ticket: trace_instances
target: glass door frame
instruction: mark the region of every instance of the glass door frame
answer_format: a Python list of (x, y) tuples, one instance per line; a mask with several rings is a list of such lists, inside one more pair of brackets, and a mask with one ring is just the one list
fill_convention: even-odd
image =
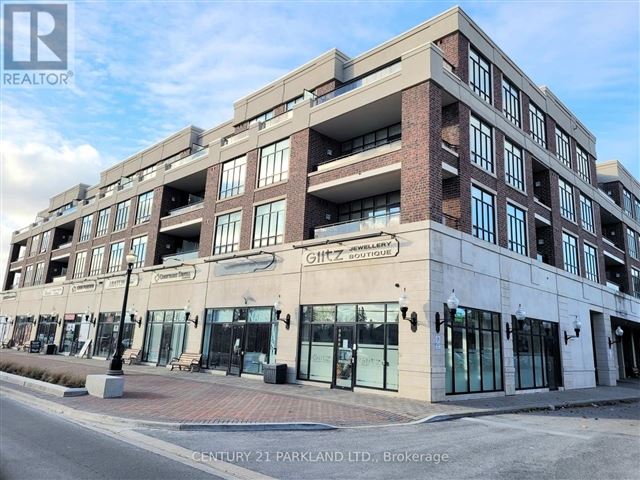
[[(353, 391), (355, 386), (356, 373), (357, 367), (357, 349), (354, 349), (354, 344), (357, 348), (357, 324), (353, 323), (336, 323), (334, 327), (334, 344), (333, 367), (333, 375), (331, 387), (338, 389)], [(339, 356), (341, 348), (339, 342), (339, 338), (338, 331), (342, 329), (346, 330), (351, 329), (351, 340), (350, 375), (351, 383), (350, 387), (344, 386), (337, 385), (338, 375)]]
[[(167, 366), (175, 356), (169, 353), (167, 358), (167, 362), (163, 364), (160, 363), (164, 341), (163, 333), (166, 325), (171, 324), (171, 333), (169, 336), (169, 347), (168, 351), (171, 352), (171, 346), (173, 343), (173, 335), (176, 324), (184, 324), (184, 328), (181, 349), (181, 353), (184, 353), (187, 340), (187, 335), (188, 323), (183, 313), (182, 320), (175, 321), (177, 314), (185, 311), (178, 309), (172, 310), (151, 310), (147, 312), (144, 337), (143, 342), (143, 353), (142, 357), (144, 362), (152, 364), (156, 366)], [(161, 328), (161, 334), (158, 353), (158, 357), (155, 362), (148, 360), (148, 353), (149, 343), (153, 330), (154, 325), (159, 326), (156, 328)], [(162, 322), (154, 322), (155, 314), (162, 312)], [(173, 312), (171, 323), (166, 321), (167, 312)]]

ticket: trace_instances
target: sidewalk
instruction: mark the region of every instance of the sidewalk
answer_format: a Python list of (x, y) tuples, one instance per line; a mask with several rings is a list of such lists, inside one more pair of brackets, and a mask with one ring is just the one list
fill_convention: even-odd
[[(640, 400), (640, 383), (622, 383), (618, 386), (499, 397), (437, 403), (423, 402), (377, 394), (357, 393), (313, 386), (292, 384), (280, 385), (266, 384), (258, 380), (198, 373), (193, 374), (160, 368), (136, 365), (126, 367), (125, 397), (118, 399), (102, 399), (90, 396), (59, 398), (3, 383), (2, 390), (20, 392), (89, 414), (104, 415), (140, 421), (192, 424), (317, 423), (340, 427), (371, 426), (414, 422), (426, 419), (438, 420), (466, 416), (576, 404), (585, 404), (623, 400)], [(104, 361), (72, 358), (58, 355), (48, 356), (1, 350), (0, 360), (41, 367), (57, 372), (71, 372), (82, 376), (93, 373), (104, 373), (109, 365)]]

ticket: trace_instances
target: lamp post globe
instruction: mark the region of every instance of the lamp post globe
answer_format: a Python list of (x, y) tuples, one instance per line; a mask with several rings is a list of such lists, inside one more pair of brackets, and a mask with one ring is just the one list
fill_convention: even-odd
[(137, 260), (137, 257), (133, 251), (131, 251), (125, 257), (127, 264), (126, 276), (122, 307), (114, 354), (111, 360), (109, 370), (107, 371), (107, 375), (123, 375), (122, 366), (122, 355), (123, 351), (122, 344), (122, 339), (125, 321), (125, 317), (127, 313), (127, 304), (131, 274), (133, 267)]
[(624, 333), (623, 329), (619, 326), (618, 326), (615, 331), (615, 335), (618, 337), (622, 337)]
[(455, 294), (455, 290), (452, 290), (451, 294), (447, 300), (447, 305), (449, 309), (451, 317), (455, 317), (456, 312), (459, 305), (459, 300)]

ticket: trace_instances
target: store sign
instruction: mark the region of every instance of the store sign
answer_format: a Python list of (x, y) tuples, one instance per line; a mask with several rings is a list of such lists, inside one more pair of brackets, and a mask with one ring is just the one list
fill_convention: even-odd
[[(124, 288), (126, 283), (126, 277), (118, 277), (114, 278), (110, 278), (105, 280), (104, 287), (105, 290), (111, 289), (115, 289)], [(130, 279), (130, 286), (138, 286), (138, 276), (134, 274)]]
[(399, 252), (399, 242), (395, 239), (379, 241), (361, 244), (311, 251), (305, 253), (303, 260), (305, 266), (321, 265), (364, 260), (397, 256)]
[(62, 295), (64, 291), (64, 287), (62, 286), (58, 286), (60, 287), (55, 287), (45, 288), (43, 291), (43, 297), (53, 296), (57, 296)]
[(88, 282), (75, 284), (71, 286), (71, 293), (73, 294), (80, 293), (91, 292), (95, 291), (96, 287), (96, 283), (92, 281), (93, 282)]
[(195, 278), (196, 274), (195, 269), (188, 268), (190, 269), (181, 269), (173, 270), (166, 272), (160, 272), (155, 274), (153, 278), (153, 283), (164, 283), (178, 281), (191, 280)]
[(70, 313), (64, 315), (64, 320), (67, 321), (74, 321), (76, 317), (76, 315), (72, 313), (68, 314)]

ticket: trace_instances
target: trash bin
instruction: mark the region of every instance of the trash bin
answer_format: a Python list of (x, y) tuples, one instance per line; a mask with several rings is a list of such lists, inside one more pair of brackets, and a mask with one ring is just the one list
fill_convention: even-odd
[(286, 383), (287, 369), (287, 364), (279, 363), (281, 364), (268, 364), (264, 366), (263, 377), (265, 383), (278, 384), (282, 384)]
[(47, 344), (45, 347), (45, 354), (47, 355), (51, 355), (56, 353), (56, 345), (54, 344)]

